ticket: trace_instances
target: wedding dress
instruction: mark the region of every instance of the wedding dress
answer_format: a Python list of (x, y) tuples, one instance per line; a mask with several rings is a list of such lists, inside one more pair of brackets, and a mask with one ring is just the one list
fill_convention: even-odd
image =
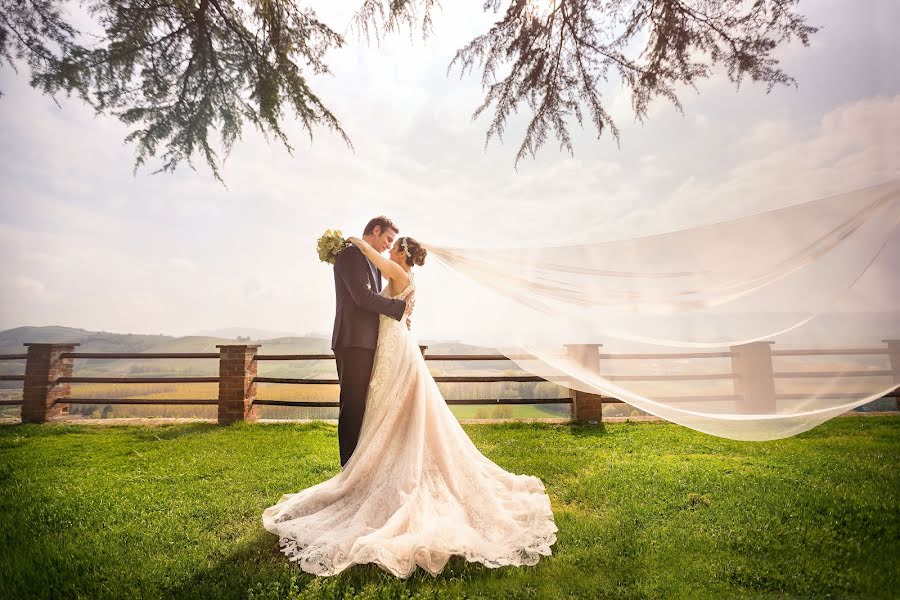
[[(372, 563), (401, 578), (410, 577), (417, 565), (436, 577), (454, 554), (490, 567), (536, 565), (541, 555), (550, 556), (557, 530), (548, 495), (539, 477), (509, 473), (483, 455), (470, 440), (448, 407), (421, 354), (416, 340), (403, 322), (381, 315), (373, 369), (360, 436), (355, 451), (339, 475), (294, 494), (284, 494), (278, 503), (265, 509), (261, 520), (268, 531), (279, 536), (280, 550), (305, 571), (319, 575), (335, 575), (353, 564)], [(398, 296), (390, 296), (387, 285), (381, 294), (402, 300), (416, 288), (411, 272), (409, 285)]]

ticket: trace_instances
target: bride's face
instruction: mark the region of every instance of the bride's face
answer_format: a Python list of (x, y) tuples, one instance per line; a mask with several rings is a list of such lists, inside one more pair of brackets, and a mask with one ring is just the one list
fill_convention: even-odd
[(390, 250), (389, 256), (392, 261), (402, 266), (405, 264), (405, 252), (402, 247), (398, 239)]

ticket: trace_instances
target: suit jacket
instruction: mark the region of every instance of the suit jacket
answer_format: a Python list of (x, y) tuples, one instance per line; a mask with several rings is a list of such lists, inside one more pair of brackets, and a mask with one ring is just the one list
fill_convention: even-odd
[(335, 261), (334, 272), (336, 299), (336, 311), (331, 348), (333, 350), (351, 347), (375, 349), (378, 335), (378, 314), (384, 314), (399, 321), (403, 318), (406, 306), (405, 300), (387, 298), (380, 295), (381, 287), (381, 274), (367, 259), (360, 249), (351, 245), (338, 253)]

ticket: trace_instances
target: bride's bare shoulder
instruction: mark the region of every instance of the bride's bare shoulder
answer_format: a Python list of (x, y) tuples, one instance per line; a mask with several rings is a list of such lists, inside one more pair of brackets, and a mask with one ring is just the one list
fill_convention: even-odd
[(390, 279), (390, 289), (391, 295), (397, 295), (403, 292), (413, 282), (411, 273), (406, 273), (408, 272), (401, 270)]

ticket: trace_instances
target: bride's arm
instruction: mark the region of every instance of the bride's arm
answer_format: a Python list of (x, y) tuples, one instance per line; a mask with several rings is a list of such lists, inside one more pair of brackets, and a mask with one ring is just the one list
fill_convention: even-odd
[(372, 246), (362, 239), (354, 237), (350, 237), (347, 241), (351, 242), (359, 248), (363, 253), (382, 273), (386, 278), (408, 284), (409, 277), (401, 266), (377, 252)]

